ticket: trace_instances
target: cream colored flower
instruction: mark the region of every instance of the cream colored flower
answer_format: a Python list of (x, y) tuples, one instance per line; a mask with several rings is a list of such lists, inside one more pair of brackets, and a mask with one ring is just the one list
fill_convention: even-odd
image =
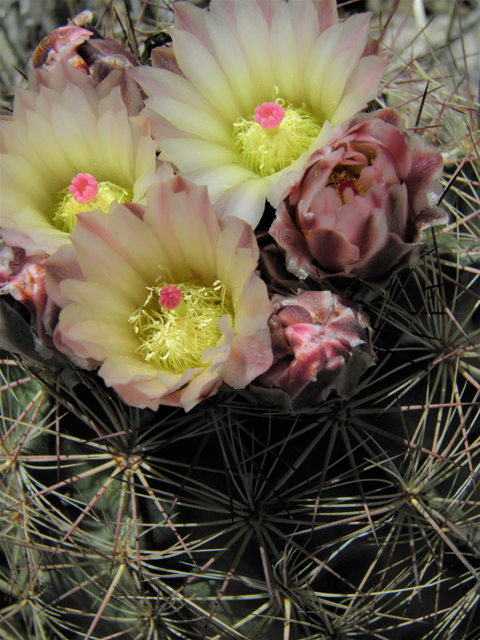
[(214, 394), (223, 381), (235, 388), (242, 388), (270, 367), (273, 359), (268, 322), (272, 309), (265, 284), (255, 273), (259, 252), (251, 226), (236, 218), (218, 221), (205, 190), (179, 177), (149, 189), (143, 220), (122, 205), (112, 205), (109, 214), (97, 211), (80, 214), (71, 238), (72, 246), (62, 247), (46, 261), (47, 294), (62, 308), (55, 338), (57, 346), (79, 366), (94, 368), (100, 364), (99, 374), (129, 405), (156, 410), (160, 404), (180, 406), (187, 411), (204, 398)]
[[(80, 71), (61, 61), (49, 72), (35, 70), (29, 90), (17, 89), (13, 114), (0, 120), (0, 166), (2, 182), (1, 218), (2, 234), (7, 244), (21, 246), (30, 254), (41, 252), (51, 254), (61, 245), (67, 242), (79, 212), (98, 208), (106, 211), (113, 200), (122, 202), (141, 201), (148, 186), (159, 179), (155, 174), (157, 168), (156, 145), (149, 134), (148, 122), (145, 117), (129, 118), (118, 86), (103, 95), (102, 85), (94, 89), (89, 78)], [(86, 180), (98, 186), (92, 188), (95, 193), (92, 197), (82, 198), (74, 187), (75, 179), (82, 186)], [(91, 176), (87, 180), (78, 176)]]
[(371, 14), (360, 14), (338, 23), (335, 0), (307, 0), (286, 2), (282, 0), (212, 0), (209, 11), (202, 10), (186, 2), (175, 3), (175, 26), (172, 33), (175, 56), (183, 76), (161, 68), (140, 68), (130, 71), (149, 97), (146, 102), (147, 112), (151, 118), (153, 135), (159, 139), (163, 159), (173, 163), (187, 179), (208, 186), (210, 197), (222, 215), (236, 215), (256, 226), (263, 212), (266, 197), (275, 208), (292, 188), (293, 175), (298, 177), (312, 152), (328, 143), (332, 128), (350, 118), (375, 97), (385, 63), (380, 57), (368, 53), (376, 51), (376, 45), (367, 39)]

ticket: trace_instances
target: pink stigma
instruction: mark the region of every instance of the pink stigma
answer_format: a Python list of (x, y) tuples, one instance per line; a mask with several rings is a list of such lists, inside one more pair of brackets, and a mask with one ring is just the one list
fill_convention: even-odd
[(174, 285), (165, 285), (160, 292), (159, 304), (169, 310), (172, 310), (178, 307), (181, 303), (183, 299), (183, 295), (179, 288)]
[(72, 179), (72, 183), (69, 187), (70, 192), (78, 203), (83, 204), (89, 203), (91, 201), (97, 196), (99, 189), (98, 182), (91, 174), (85, 173), (79, 173)]
[(359, 191), (354, 181), (353, 180), (345, 179), (341, 179), (341, 177), (338, 181), (339, 183), (338, 190), (339, 194), (343, 199), (343, 194), (346, 189), (348, 188), (352, 189), (354, 195), (359, 195)]
[(256, 106), (254, 120), (265, 129), (273, 129), (279, 126), (285, 115), (285, 110), (278, 104), (274, 102), (265, 102), (261, 105)]

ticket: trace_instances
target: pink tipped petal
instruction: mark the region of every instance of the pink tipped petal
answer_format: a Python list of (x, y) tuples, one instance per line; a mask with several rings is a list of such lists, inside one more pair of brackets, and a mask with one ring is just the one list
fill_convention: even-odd
[[(234, 7), (237, 29), (246, 60), (249, 65), (254, 83), (261, 89), (266, 86), (271, 86), (275, 83), (270, 46), (270, 28), (267, 20), (261, 8), (257, 2), (236, 2)], [(261, 59), (261, 64), (257, 63)]]
[(286, 253), (286, 266), (289, 271), (298, 277), (304, 279), (316, 273), (316, 270), (312, 262), (307, 246), (305, 237), (301, 231), (297, 228), (288, 212), (286, 205), (283, 202), (277, 210), (275, 219), (269, 230), (270, 235), (275, 239), (278, 244)]
[(320, 33), (321, 33), (338, 22), (337, 7), (335, 0), (312, 0), (312, 3), (317, 12)]
[(341, 271), (348, 265), (358, 262), (360, 257), (360, 251), (358, 247), (347, 240), (344, 235), (330, 229), (320, 229), (313, 235), (307, 239), (307, 247), (310, 254), (321, 256), (321, 262), (322, 266), (326, 271), (334, 273)]
[[(173, 38), (175, 54), (180, 67), (185, 75), (200, 92), (206, 98), (211, 102), (223, 117), (231, 121), (236, 120), (235, 115), (241, 111), (239, 104), (221, 68), (209, 51), (203, 46), (195, 35), (181, 31), (175, 33)], [(198, 68), (202, 68), (202, 75), (198, 74)]]
[[(291, 15), (291, 20), (295, 35), (294, 37), (298, 60), (299, 68), (304, 68), (311, 50), (321, 31), (323, 31), (322, 25), (325, 23), (324, 17), (318, 15), (314, 3), (308, 0), (303, 2), (290, 2), (288, 5)], [(331, 16), (326, 16), (326, 25), (331, 26), (336, 18), (336, 5)], [(328, 6), (333, 7), (331, 0), (327, 0), (324, 4), (328, 12)]]
[(272, 20), (271, 31), (271, 44), (272, 60), (278, 86), (281, 93), (288, 101), (296, 103), (301, 100), (299, 65), (296, 47), (295, 32), (293, 25), (291, 13), (287, 3), (286, 2), (277, 3), (275, 13)]
[(206, 24), (205, 16), (205, 12), (186, 1), (175, 2), (173, 7), (175, 15), (175, 30), (180, 30), (195, 34), (204, 46), (214, 55), (214, 49), (209, 36)]
[(215, 50), (215, 54), (216, 58), (219, 62), (231, 88), (233, 93), (244, 111), (248, 111), (251, 103), (256, 101), (258, 96), (258, 89), (252, 79), (242, 51), (241, 45), (230, 28), (225, 19), (223, 20), (210, 11), (206, 15), (206, 22), (209, 35)]
[(344, 95), (351, 93), (359, 95), (361, 99), (367, 102), (375, 98), (377, 94), (378, 85), (381, 80), (384, 71), (388, 64), (387, 60), (376, 55), (372, 55), (360, 59), (357, 63), (355, 73), (351, 75), (346, 84), (344, 90)]
[(226, 383), (236, 389), (244, 388), (248, 382), (252, 380), (265, 371), (271, 366), (273, 360), (273, 356), (270, 345), (271, 343), (270, 334), (267, 328), (257, 332), (254, 336), (238, 336), (233, 340), (232, 352), (228, 362), (225, 367), (224, 378)]

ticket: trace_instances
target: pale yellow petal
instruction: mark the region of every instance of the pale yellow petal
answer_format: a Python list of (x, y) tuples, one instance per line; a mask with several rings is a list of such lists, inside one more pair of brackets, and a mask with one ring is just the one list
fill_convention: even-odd
[(179, 65), (185, 75), (192, 83), (227, 120), (233, 123), (241, 113), (241, 108), (231, 89), (227, 79), (217, 63), (208, 51), (194, 35), (186, 32), (176, 32), (174, 36), (174, 51)]
[(185, 177), (200, 185), (206, 185), (212, 203), (215, 203), (220, 196), (228, 190), (257, 175), (238, 164), (230, 163), (186, 173)]
[(217, 165), (230, 163), (238, 160), (238, 156), (234, 151), (212, 141), (189, 139), (165, 139), (161, 144), (162, 157), (177, 166), (180, 171), (184, 173)]
[(301, 101), (300, 88), (300, 76), (301, 72), (299, 68), (295, 40), (295, 34), (291, 18), (290, 10), (286, 2), (278, 3), (271, 26), (271, 44), (272, 60), (276, 84), (279, 88), (281, 97), (295, 104)]
[(241, 112), (236, 116), (248, 117), (254, 110), (257, 105), (257, 99), (258, 93), (252, 81), (251, 75), (244, 59), (242, 51), (234, 35), (225, 22), (220, 20), (213, 14), (207, 12), (205, 16), (208, 32), (211, 40), (214, 46), (217, 59), (219, 62), (233, 92), (241, 107)]
[(165, 118), (175, 126), (186, 132), (202, 138), (223, 144), (231, 145), (231, 134), (227, 129), (221, 119), (210, 116), (203, 111), (179, 101), (173, 99), (166, 96), (155, 96), (146, 101), (148, 108)]
[(112, 290), (110, 287), (96, 283), (70, 279), (62, 282), (60, 286), (61, 294), (67, 299), (78, 304), (79, 308), (83, 308), (87, 313), (89, 318), (117, 324), (125, 324), (137, 308), (121, 294)]

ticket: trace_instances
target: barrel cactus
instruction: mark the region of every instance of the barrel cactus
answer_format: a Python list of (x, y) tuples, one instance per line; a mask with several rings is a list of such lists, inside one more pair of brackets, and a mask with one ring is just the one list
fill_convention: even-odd
[[(49, 35), (33, 57), (35, 69), (0, 122), (3, 184), (1, 260), (0, 637), (9, 640), (191, 639), (270, 640), (476, 640), (480, 635), (478, 452), (479, 361), (478, 172), (477, 111), (464, 58), (448, 56), (443, 46), (417, 58), (367, 13), (348, 17), (329, 0), (212, 1), (209, 8), (184, 2), (172, 11), (118, 3), (115, 20), (93, 30), (88, 10)], [(307, 135), (279, 159), (279, 136), (291, 136), (295, 117)], [(319, 99), (286, 72), (293, 68), (315, 74)], [(252, 139), (262, 139), (264, 158), (244, 159)], [(165, 347), (158, 337), (165, 326), (176, 337)], [(218, 71), (215, 81), (202, 75), (201, 62)], [(43, 139), (39, 122), (47, 122), (53, 137)], [(264, 82), (272, 95), (259, 95)]]

